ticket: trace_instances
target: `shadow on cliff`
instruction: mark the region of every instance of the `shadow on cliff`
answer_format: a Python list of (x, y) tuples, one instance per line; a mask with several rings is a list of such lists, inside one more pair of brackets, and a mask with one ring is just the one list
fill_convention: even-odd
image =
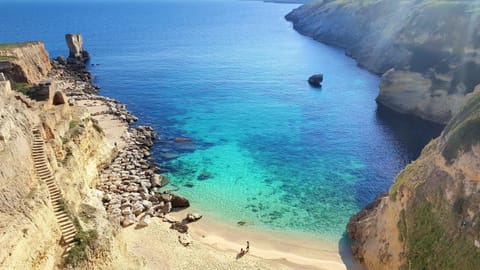
[(351, 240), (347, 232), (344, 232), (344, 233), (341, 239), (339, 240), (338, 245), (339, 254), (340, 254), (342, 261), (345, 265), (348, 270), (363, 270), (365, 269), (361, 264), (354, 260), (353, 255), (350, 248)]

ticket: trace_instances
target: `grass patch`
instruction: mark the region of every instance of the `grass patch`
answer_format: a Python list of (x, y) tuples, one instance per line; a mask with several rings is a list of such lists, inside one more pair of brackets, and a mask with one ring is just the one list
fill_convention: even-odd
[(455, 129), (448, 139), (442, 152), (442, 154), (448, 163), (450, 164), (454, 162), (460, 152), (466, 152), (470, 151), (473, 145), (480, 143), (480, 118), (476, 118), (474, 119), (470, 119), (463, 123)]
[(8, 50), (17, 48), (29, 45), (29, 44), (36, 43), (33, 41), (26, 41), (28, 42), (11, 43), (0, 43), (0, 50)]
[[(460, 228), (456, 226), (458, 219), (454, 217), (459, 209), (463, 207), (461, 198), (457, 199), (457, 205), (452, 208), (448, 203), (439, 197), (435, 205), (423, 198), (410, 204), (410, 206), (404, 213), (400, 213), (400, 219), (398, 226), (400, 231), (401, 237), (406, 245), (406, 254), (407, 262), (401, 269), (440, 269), (444, 270), (465, 269), (477, 269), (480, 264), (480, 252), (478, 248), (474, 247), (471, 232), (467, 232), (459, 233)], [(422, 196), (417, 193), (416, 198)]]
[(14, 56), (8, 56), (0, 55), (0, 61), (6, 61), (16, 59), (16, 57)]
[(22, 92), (20, 93), (26, 94), (26, 92), (30, 89), (30, 85), (28, 83), (24, 83), (12, 82), (12, 86), (13, 90), (17, 91), (18, 92)]
[(72, 129), (76, 127), (78, 123), (76, 120), (73, 120), (69, 122), (69, 129)]
[(81, 228), (77, 233), (74, 238), (74, 242), (75, 244), (71, 250), (65, 260), (66, 265), (74, 265), (72, 266), (78, 265), (82, 262), (88, 260), (88, 253), (87, 251), (89, 247), (93, 246), (94, 241), (98, 238), (98, 234), (96, 230), (92, 230), (84, 231)]

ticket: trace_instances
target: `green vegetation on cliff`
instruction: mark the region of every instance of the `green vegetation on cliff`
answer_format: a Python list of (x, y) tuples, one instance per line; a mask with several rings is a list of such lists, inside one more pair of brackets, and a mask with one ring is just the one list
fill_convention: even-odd
[(398, 224), (400, 239), (405, 245), (404, 249), (406, 262), (401, 269), (476, 269), (480, 264), (480, 248), (475, 246), (475, 241), (480, 241), (480, 216), (476, 210), (480, 202), (480, 196), (476, 190), (476, 182), (468, 182), (463, 175), (458, 174), (451, 175), (435, 165), (434, 157), (439, 150), (446, 161), (446, 166), (452, 166), (461, 154), (466, 154), (471, 151), (473, 146), (480, 144), (480, 94), (472, 97), (462, 111), (448, 125), (440, 138), (433, 141), (424, 150), (421, 157), (402, 171), (398, 176), (389, 193), (391, 199), (397, 198), (398, 190), (403, 187), (407, 187), (413, 194), (400, 214)]
[(38, 43), (35, 41), (25, 41), (27, 42), (11, 43), (0, 43), (0, 51), (13, 49), (29, 45), (33, 43)]

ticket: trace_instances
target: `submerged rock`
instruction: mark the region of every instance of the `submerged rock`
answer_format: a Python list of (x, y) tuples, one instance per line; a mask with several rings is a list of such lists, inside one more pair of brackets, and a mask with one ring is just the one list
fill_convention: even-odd
[(199, 180), (206, 180), (212, 177), (211, 173), (207, 172), (203, 172), (196, 178)]

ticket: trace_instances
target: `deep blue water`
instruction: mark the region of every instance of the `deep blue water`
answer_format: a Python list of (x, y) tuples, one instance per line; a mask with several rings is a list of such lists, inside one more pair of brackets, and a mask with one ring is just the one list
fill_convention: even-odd
[[(378, 91), (378, 77), (360, 68), (340, 50), (320, 44), (295, 32), (282, 17), (297, 5), (241, 1), (162, 1), (158, 3), (18, 4), (2, 4), (2, 18), (0, 22), (0, 42), (43, 40), (52, 57), (67, 54), (64, 33), (79, 32), (84, 35), (85, 48), (91, 52), (92, 71), (102, 89), (101, 94), (119, 99), (140, 118), (139, 123), (152, 125), (161, 136), (153, 151), (161, 166), (169, 169), (170, 185), (166, 187), (188, 197), (195, 208), (205, 213), (223, 218), (228, 222), (247, 221), (252, 228), (265, 228), (314, 234), (330, 239), (339, 239), (350, 216), (370, 201), (380, 192), (387, 191), (397, 173), (419, 154), (422, 147), (439, 132), (439, 127), (379, 109), (374, 101)], [(305, 80), (311, 75), (320, 72), (326, 74), (323, 89), (311, 89)], [(173, 138), (181, 136), (191, 138), (194, 143), (173, 143)], [(211, 176), (203, 180), (197, 179), (204, 171)]]

